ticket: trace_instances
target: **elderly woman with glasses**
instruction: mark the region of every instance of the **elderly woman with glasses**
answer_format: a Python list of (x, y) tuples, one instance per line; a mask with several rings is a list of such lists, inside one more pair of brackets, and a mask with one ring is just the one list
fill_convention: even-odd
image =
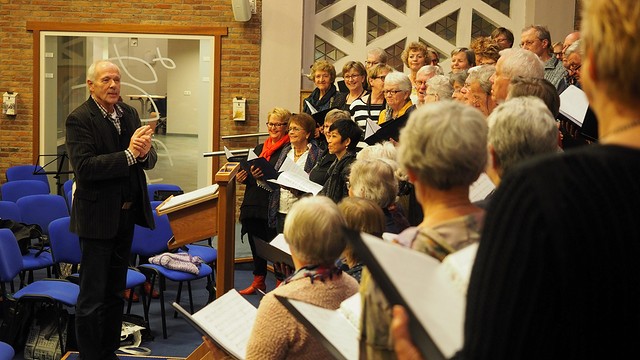
[(366, 124), (366, 118), (377, 122), (380, 112), (385, 108), (386, 104), (383, 92), (384, 83), (386, 76), (395, 70), (391, 66), (384, 64), (379, 64), (370, 68), (367, 73), (370, 87), (370, 93), (352, 102), (349, 110), (352, 116), (352, 118), (363, 130)]
[[(252, 166), (250, 174), (244, 170), (240, 170), (236, 176), (237, 183), (246, 185), (244, 196), (240, 209), (240, 215), (239, 219), (242, 225), (241, 235), (247, 234), (253, 258), (254, 273), (254, 279), (251, 285), (239, 292), (244, 295), (254, 294), (257, 288), (262, 291), (266, 290), (265, 278), (267, 273), (267, 264), (266, 260), (256, 256), (255, 243), (255, 237), (268, 242), (277, 235), (276, 231), (268, 225), (269, 198), (271, 189), (264, 178), (261, 169)], [(283, 150), (289, 144), (288, 125), (291, 114), (288, 110), (276, 107), (268, 113), (267, 129), (269, 136), (265, 142), (254, 149), (254, 153), (265, 159), (275, 166)]]
[(314, 82), (315, 88), (309, 96), (304, 100), (303, 111), (311, 116), (317, 111), (321, 111), (333, 108), (343, 108), (346, 100), (346, 94), (339, 92), (334, 84), (336, 77), (336, 71), (334, 66), (326, 60), (317, 60), (312, 66), (308, 78)]
[(408, 114), (415, 109), (415, 107), (410, 98), (412, 87), (411, 81), (407, 75), (401, 72), (392, 72), (386, 76), (385, 80), (383, 93), (387, 103), (386, 109), (381, 112), (378, 120), (378, 124), (382, 124), (386, 122), (408, 117)]
[[(289, 121), (288, 133), (290, 141), (289, 144), (285, 145), (274, 167), (276, 170), (280, 170), (287, 159), (297, 166), (301, 170), (308, 174), (315, 165), (319, 157), (321, 151), (314, 141), (310, 140), (315, 131), (315, 120), (308, 114), (302, 113), (292, 115)], [(277, 233), (282, 233), (284, 228), (284, 220), (292, 205), (297, 201), (300, 194), (289, 189), (283, 188), (278, 188), (271, 192), (269, 200), (269, 226), (276, 229)]]

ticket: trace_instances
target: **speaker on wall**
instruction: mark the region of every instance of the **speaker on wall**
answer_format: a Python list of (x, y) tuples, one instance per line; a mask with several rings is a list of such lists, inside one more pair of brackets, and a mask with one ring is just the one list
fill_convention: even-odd
[(244, 22), (250, 20), (251, 16), (251, 6), (249, 0), (232, 0), (232, 5), (234, 17), (235, 20)]

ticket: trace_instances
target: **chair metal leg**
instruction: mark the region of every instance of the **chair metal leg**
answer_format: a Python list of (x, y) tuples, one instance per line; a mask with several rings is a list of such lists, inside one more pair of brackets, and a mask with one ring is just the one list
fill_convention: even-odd
[(192, 314), (194, 313), (194, 309), (193, 300), (192, 294), (191, 281), (187, 281), (188, 294), (189, 296), (190, 310)]
[(160, 300), (162, 322), (163, 338), (167, 340), (166, 318), (165, 308), (164, 301), (164, 296), (165, 280), (163, 276), (159, 276)]

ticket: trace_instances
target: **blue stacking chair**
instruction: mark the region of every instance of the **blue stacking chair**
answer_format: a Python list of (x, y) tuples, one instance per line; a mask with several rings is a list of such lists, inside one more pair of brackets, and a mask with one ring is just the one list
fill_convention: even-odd
[(36, 180), (44, 182), (47, 186), (48, 192), (49, 194), (50, 190), (48, 178), (44, 171), (43, 167), (39, 165), (16, 165), (9, 167), (6, 171), (6, 178), (8, 182), (19, 180)]
[[(203, 263), (200, 266), (198, 275), (170, 269), (160, 265), (150, 264), (143, 264), (138, 266), (141, 272), (150, 275), (151, 293), (154, 288), (156, 277), (158, 280), (158, 286), (160, 297), (160, 302), (162, 321), (163, 338), (167, 339), (166, 320), (166, 314), (164, 301), (164, 291), (166, 287), (166, 280), (177, 282), (179, 285), (176, 298), (176, 303), (180, 303), (181, 291), (183, 282), (187, 283), (190, 307), (192, 314), (194, 311), (191, 287), (191, 281), (203, 278), (209, 279), (213, 271), (209, 265)], [(142, 257), (150, 257), (168, 252), (167, 242), (173, 235), (167, 215), (158, 215), (154, 210), (155, 229), (153, 230), (137, 225), (135, 227), (131, 253)], [(149, 306), (152, 298), (148, 297)], [(206, 285), (210, 287), (211, 283)]]
[[(47, 269), (47, 276), (51, 276), (50, 270), (53, 265), (53, 259), (49, 251), (38, 249), (30, 248), (27, 254), (22, 255), (23, 261), (23, 270), (20, 274), (20, 288), (25, 285), (25, 277), (28, 273), (28, 278), (26, 281), (28, 283), (33, 281), (33, 271), (40, 269)], [(15, 203), (8, 201), (0, 201), (0, 218), (6, 219), (10, 219), (17, 222), (23, 222), (18, 205)], [(12, 289), (13, 291), (13, 283), (11, 283)]]
[(17, 180), (13, 181), (7, 182), (0, 187), (0, 191), (2, 196), (2, 201), (8, 201), (17, 202), (17, 200), (21, 198), (29, 195), (44, 194), (49, 194), (49, 186), (41, 181), (35, 180)]
[(2, 342), (0, 342), (0, 360), (11, 360), (14, 358), (15, 352), (12, 346), (6, 343)]
[(22, 222), (30, 224), (37, 224), (41, 226), (43, 233), (48, 234), (49, 223), (54, 220), (62, 217), (66, 217), (70, 215), (65, 198), (59, 195), (47, 194), (49, 195), (32, 195), (23, 197), (16, 202), (20, 211)]
[(154, 196), (156, 191), (182, 191), (182, 189), (177, 185), (171, 184), (156, 183), (152, 184), (148, 184), (148, 193), (149, 199), (150, 201), (154, 201)]
[[(73, 265), (72, 271), (77, 272), (78, 265), (81, 263), (82, 255), (79, 239), (77, 235), (69, 230), (70, 221), (70, 217), (63, 217), (52, 221), (49, 225), (49, 236), (53, 257), (55, 264), (59, 266), (60, 263), (67, 263)], [(126, 289), (142, 286), (147, 278), (135, 268), (129, 268), (127, 274)], [(144, 290), (141, 294), (143, 301), (143, 307), (145, 315), (145, 319), (148, 324)], [(131, 313), (132, 297), (133, 291), (127, 300), (128, 301), (127, 314)], [(78, 283), (78, 274), (74, 272), (68, 280)]]
[[(59, 318), (62, 310), (62, 306), (75, 307), (79, 291), (78, 285), (72, 283), (64, 280), (54, 279), (44, 279), (30, 283), (12, 295), (17, 302), (16, 306), (21, 306), (23, 302), (29, 301), (40, 302), (45, 302), (53, 304)], [(24, 270), (22, 260), (16, 239), (12, 232), (8, 229), (0, 229), (0, 283), (2, 295), (5, 300), (10, 298), (11, 294), (6, 291), (5, 283), (12, 282), (17, 275)], [(58, 329), (61, 353), (65, 354), (65, 346), (62, 334), (62, 324), (58, 323)]]

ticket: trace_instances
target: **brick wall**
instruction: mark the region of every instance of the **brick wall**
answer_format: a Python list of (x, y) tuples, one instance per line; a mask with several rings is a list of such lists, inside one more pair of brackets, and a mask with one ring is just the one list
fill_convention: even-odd
[[(33, 128), (33, 92), (32, 64), (33, 48), (32, 33), (26, 30), (27, 21), (82, 23), (142, 24), (228, 27), (228, 36), (222, 38), (221, 89), (220, 132), (223, 136), (258, 131), (258, 112), (261, 24), (261, 0), (257, 1), (257, 13), (247, 22), (234, 22), (230, 0), (114, 0), (106, 2), (67, 0), (0, 0), (0, 94), (9, 91), (18, 92), (18, 115), (13, 117), (0, 114), (0, 183), (5, 182), (4, 172), (9, 166), (20, 164), (32, 164), (35, 154), (31, 153), (33, 132), (38, 130)], [(231, 98), (242, 95), (247, 99), (247, 121), (240, 123), (231, 122), (232, 108)], [(255, 146), (255, 140), (220, 144), (234, 147)], [(244, 187), (239, 187), (240, 198)]]

